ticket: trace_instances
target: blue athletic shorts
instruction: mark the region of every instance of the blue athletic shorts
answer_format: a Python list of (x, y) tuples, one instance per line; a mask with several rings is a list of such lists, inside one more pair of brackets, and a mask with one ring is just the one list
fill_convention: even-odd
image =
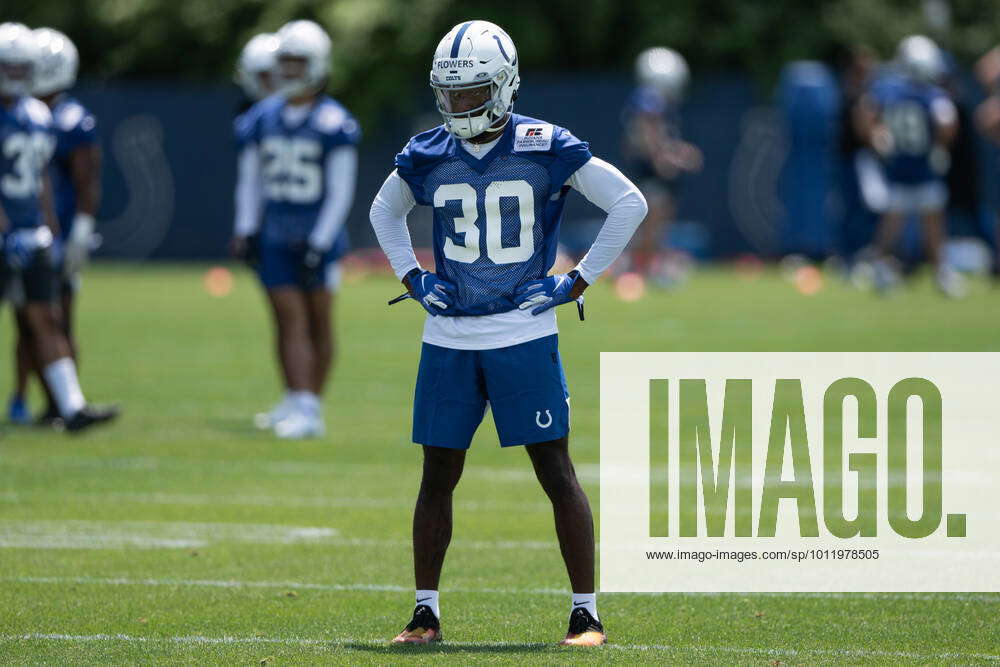
[(558, 335), (552, 335), (513, 346), (487, 350), (458, 350), (423, 343), (414, 400), (413, 441), (418, 444), (455, 449), (468, 449), (474, 434), (483, 419), (488, 403), (493, 415), (501, 446), (505, 447), (552, 441), (567, 436), (569, 429), (569, 395), (558, 349)]
[(297, 287), (305, 291), (324, 289), (335, 292), (339, 284), (340, 273), (337, 261), (338, 255), (333, 249), (328, 251), (316, 271), (306, 271), (302, 262), (305, 251), (286, 246), (262, 244), (260, 250), (258, 276), (265, 289), (281, 287)]

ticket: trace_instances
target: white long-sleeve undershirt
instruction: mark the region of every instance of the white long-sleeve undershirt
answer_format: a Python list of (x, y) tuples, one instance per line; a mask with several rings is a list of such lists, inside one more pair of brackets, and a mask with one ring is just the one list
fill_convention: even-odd
[[(634, 184), (609, 163), (594, 157), (575, 172), (566, 183), (608, 214), (607, 219), (589, 251), (576, 267), (587, 284), (592, 284), (618, 257), (647, 213), (647, 203)], [(432, 344), (463, 349), (487, 349), (511, 345), (556, 333), (555, 310), (551, 309), (535, 317), (527, 310), (517, 310), (499, 314), (471, 317), (428, 317), (424, 333), (424, 341)], [(402, 279), (409, 271), (420, 266), (414, 253), (405, 218), (417, 203), (408, 185), (394, 170), (382, 185), (371, 206), (370, 219), (377, 238), (398, 278)]]
[(255, 233), (260, 224), (261, 207), (261, 182), (259, 153), (256, 145), (252, 144), (243, 148), (238, 155), (237, 172), (237, 183), (235, 191), (235, 215), (234, 234), (238, 237), (245, 238)]
[(352, 145), (344, 145), (331, 150), (326, 161), (326, 197), (318, 214), (317, 221), (309, 238), (310, 245), (315, 248), (325, 250), (331, 247), (344, 225), (353, 203), (357, 172), (358, 158), (356, 148)]
[[(345, 223), (352, 204), (355, 191), (358, 159), (356, 147), (345, 144), (330, 151), (324, 164), (326, 194), (317, 216), (316, 222), (308, 240), (311, 246), (320, 250), (325, 250), (331, 247)], [(259, 151), (255, 144), (250, 144), (240, 152), (238, 160), (238, 175), (236, 191), (236, 207), (235, 236), (246, 237), (257, 231), (261, 222), (262, 200)]]
[(576, 267), (587, 284), (593, 284), (603, 272), (607, 270), (622, 252), (647, 214), (647, 203), (637, 187), (614, 166), (596, 157), (590, 160), (573, 174), (566, 183), (581, 193), (586, 199), (606, 212), (607, 217), (590, 249)]
[[(645, 200), (636, 187), (612, 165), (594, 156), (566, 181), (569, 186), (581, 193), (586, 199), (608, 213), (605, 223), (590, 249), (576, 267), (588, 284), (592, 284), (617, 259), (646, 215), (647, 207)], [(374, 199), (370, 212), (370, 220), (380, 244), (387, 256), (397, 277), (401, 279), (411, 270), (419, 266), (413, 249), (405, 218), (417, 203), (407, 183), (393, 170)]]
[(370, 211), (370, 220), (378, 241), (390, 262), (392, 268), (398, 279), (402, 280), (404, 276), (419, 265), (412, 246), (412, 242), (406, 222), (407, 215), (417, 204), (409, 186), (394, 169), (375, 196)]

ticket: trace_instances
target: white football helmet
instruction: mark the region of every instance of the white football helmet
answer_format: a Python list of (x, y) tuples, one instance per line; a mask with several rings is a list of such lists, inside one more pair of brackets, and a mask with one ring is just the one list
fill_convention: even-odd
[[(330, 69), (331, 40), (325, 31), (315, 22), (306, 20), (296, 20), (285, 25), (277, 33), (278, 43), (275, 55), (277, 62), (277, 91), (289, 98), (301, 95), (322, 85)], [(305, 62), (303, 67), (297, 68), (281, 61), (285, 59), (300, 59)]]
[(517, 52), (513, 42), (505, 31), (495, 24), (486, 21), (474, 20), (455, 25), (441, 40), (435, 52), (430, 73), (430, 83), (446, 128), (452, 135), (465, 140), (486, 132), (499, 130), (506, 125), (520, 83)]
[(33, 33), (26, 25), (8, 22), (0, 25), (0, 94), (9, 97), (17, 97), (31, 95), (33, 90), (38, 50)]
[(658, 90), (667, 100), (676, 101), (682, 98), (689, 79), (689, 70), (685, 59), (675, 50), (664, 47), (652, 47), (639, 54), (636, 61), (636, 76), (640, 85)]
[(277, 60), (276, 56), (279, 43), (277, 36), (273, 33), (261, 33), (250, 39), (242, 50), (236, 69), (236, 80), (247, 96), (254, 100), (259, 100), (273, 92), (275, 84), (274, 79)]
[(66, 35), (54, 29), (42, 27), (33, 31), (39, 52), (35, 72), (34, 97), (44, 97), (70, 88), (75, 84), (79, 62), (77, 48)]
[(918, 80), (928, 82), (936, 82), (945, 74), (946, 66), (944, 57), (940, 49), (932, 39), (922, 35), (912, 35), (902, 39), (897, 48), (897, 63), (901, 70), (910, 76)]

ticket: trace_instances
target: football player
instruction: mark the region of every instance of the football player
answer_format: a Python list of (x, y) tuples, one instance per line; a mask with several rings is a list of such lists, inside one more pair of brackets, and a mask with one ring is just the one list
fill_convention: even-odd
[(685, 58), (671, 48), (655, 47), (643, 51), (637, 58), (635, 68), (637, 87), (630, 96), (623, 114), (625, 129), (625, 153), (629, 158), (631, 175), (639, 185), (648, 203), (649, 213), (637, 237), (632, 257), (636, 270), (662, 280), (667, 280), (662, 252), (669, 225), (675, 216), (678, 182), (682, 174), (701, 171), (703, 161), (702, 152), (681, 137), (679, 108), (689, 79), (689, 71)]
[(936, 83), (945, 73), (945, 62), (939, 47), (926, 36), (916, 35), (903, 39), (898, 46), (895, 67), (876, 79), (859, 103), (857, 115), (860, 136), (882, 157), (889, 189), (887, 207), (876, 232), (875, 245), (880, 257), (875, 263), (875, 285), (881, 292), (891, 288), (899, 281), (893, 266), (893, 253), (907, 216), (916, 214), (921, 218), (923, 238), (928, 259), (934, 267), (937, 285), (945, 296), (960, 297), (964, 294), (964, 282), (960, 274), (944, 261), (942, 250), (946, 232), (945, 215), (948, 193), (944, 178), (948, 169), (948, 147), (957, 133), (957, 114), (955, 105)]
[[(587, 144), (560, 126), (514, 113), (513, 106), (520, 83), (517, 48), (504, 30), (490, 22), (475, 20), (458, 24), (442, 38), (434, 54), (429, 80), (444, 124), (413, 137), (395, 158), (395, 169), (387, 178), (371, 206), (370, 218), (378, 240), (410, 296), (427, 311), (414, 403), (412, 440), (423, 447), (423, 475), (413, 520), (416, 602), (411, 620), (393, 641), (422, 644), (441, 639), (438, 584), (452, 529), (452, 495), (462, 473), (467, 449), (488, 405), (493, 413), (501, 447), (524, 446), (538, 479), (553, 505), (558, 538), (573, 592), (568, 632), (563, 644), (600, 646), (606, 638), (595, 604), (593, 523), (588, 500), (577, 480), (568, 450), (569, 396), (557, 345), (556, 305), (577, 302), (582, 317), (583, 292), (617, 258), (647, 213), (646, 203), (636, 187), (613, 166), (592, 155)], [(607, 212), (607, 219), (588, 254), (568, 274), (548, 276), (555, 260), (562, 209), (571, 188)], [(433, 207), (434, 272), (420, 266), (412, 247), (405, 219), (415, 205)]]
[(60, 323), (58, 299), (60, 277), (57, 259), (59, 227), (52, 200), (52, 190), (47, 168), (55, 146), (52, 114), (44, 103), (31, 97), (39, 55), (37, 41), (31, 30), (20, 24), (6, 23), (0, 26), (0, 178), (0, 204), (7, 227), (4, 233), (0, 263), (0, 295), (4, 294), (13, 279), (20, 281), (24, 302), (18, 309), (29, 329), (34, 366), (40, 369), (68, 431), (77, 431), (114, 418), (117, 414), (117, 408), (98, 408), (88, 405), (80, 388), (71, 348)]
[(239, 146), (234, 252), (253, 261), (271, 305), (276, 328), (278, 354), (286, 390), (284, 399), (269, 413), (257, 416), (258, 427), (273, 429), (278, 437), (295, 439), (321, 436), (326, 432), (319, 401), (332, 361), (332, 295), (339, 283), (338, 261), (347, 250), (346, 220), (354, 194), (360, 126), (338, 101), (323, 94), (329, 70), (331, 43), (325, 31), (314, 22), (299, 20), (285, 25), (277, 34), (275, 81), (277, 94), (262, 99), (236, 122), (236, 133)]
[[(34, 95), (48, 106), (52, 114), (56, 139), (55, 150), (49, 169), (57, 218), (61, 232), (62, 255), (60, 295), (61, 299), (61, 323), (74, 360), (79, 364), (73, 325), (75, 298), (80, 286), (80, 274), (95, 243), (95, 218), (101, 194), (100, 170), (101, 156), (94, 116), (67, 92), (75, 83), (78, 66), (78, 53), (72, 41), (62, 33), (50, 28), (38, 28), (34, 32), (39, 52), (35, 76)], [(27, 420), (28, 413), (24, 398), (31, 362), (30, 331), (23, 317), (18, 320), (19, 336), (17, 350), (18, 381), (8, 415), (15, 422)], [(51, 392), (45, 387), (50, 405), (39, 421), (46, 424), (60, 417)]]
[(274, 33), (262, 33), (251, 38), (243, 48), (237, 65), (236, 80), (245, 97), (241, 107), (241, 113), (247, 111), (253, 104), (274, 93), (275, 89), (275, 74), (278, 39)]
[[(977, 61), (975, 69), (976, 76), (988, 96), (975, 109), (975, 123), (979, 130), (994, 144), (1000, 144), (1000, 46), (992, 48)], [(992, 242), (994, 251), (993, 264), (994, 279), (1000, 280), (1000, 214), (994, 211)]]

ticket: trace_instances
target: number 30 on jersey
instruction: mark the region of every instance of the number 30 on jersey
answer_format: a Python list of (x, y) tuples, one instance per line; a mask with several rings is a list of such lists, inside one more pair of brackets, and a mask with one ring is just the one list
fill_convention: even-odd
[[(534, 193), (530, 184), (524, 180), (492, 181), (487, 187), (484, 198), (485, 224), (484, 229), (486, 254), (489, 259), (498, 264), (516, 263), (528, 260), (534, 253), (534, 226), (535, 222)], [(481, 257), (480, 240), (478, 194), (474, 187), (467, 183), (440, 185), (434, 192), (434, 208), (441, 208), (451, 201), (460, 201), (462, 213), (454, 218), (455, 234), (462, 239), (457, 243), (450, 237), (445, 240), (443, 251), (446, 258), (463, 263), (473, 263)], [(517, 246), (503, 247), (501, 240), (501, 217), (500, 202), (503, 197), (517, 198), (519, 214), (519, 242)]]

